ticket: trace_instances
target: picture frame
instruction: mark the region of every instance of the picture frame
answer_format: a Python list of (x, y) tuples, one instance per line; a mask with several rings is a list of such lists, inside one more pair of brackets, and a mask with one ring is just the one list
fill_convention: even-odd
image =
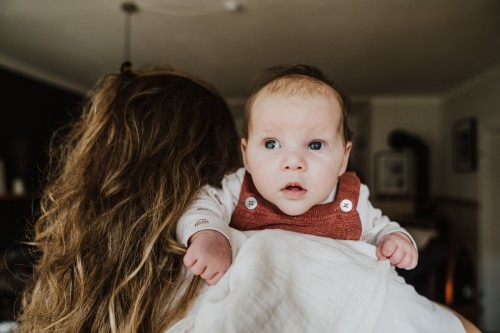
[(406, 152), (384, 151), (380, 151), (375, 154), (375, 192), (377, 196), (411, 196), (411, 155)]
[(477, 167), (477, 120), (473, 117), (468, 117), (457, 120), (453, 123), (452, 128), (453, 170), (458, 173), (467, 173), (476, 171)]

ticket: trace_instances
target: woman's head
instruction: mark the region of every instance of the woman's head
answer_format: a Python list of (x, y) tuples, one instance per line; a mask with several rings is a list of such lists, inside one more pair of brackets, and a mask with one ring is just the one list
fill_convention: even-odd
[(121, 72), (104, 76), (88, 96), (83, 107), (83, 112), (53, 147), (47, 183), (41, 198), (41, 214), (35, 226), (34, 243), (42, 253), (35, 270), (34, 285), (26, 292), (21, 315), (22, 332), (77, 332), (160, 331), (184, 314), (197, 289), (197, 280), (186, 287), (182, 259), (185, 250), (175, 240), (176, 222), (204, 184), (218, 185), (224, 174), (240, 166), (238, 136), (227, 104), (213, 87), (188, 75), (166, 68), (153, 68), (135, 71), (126, 66)]
[[(109, 168), (129, 175), (128, 184), (136, 179), (152, 177), (166, 177), (175, 182), (184, 177), (185, 170), (190, 170), (191, 179), (199, 176), (201, 181), (216, 185), (220, 180), (221, 174), (239, 163), (236, 147), (229, 142), (239, 141), (230, 112), (225, 102), (216, 90), (208, 84), (184, 74), (167, 69), (152, 69), (142, 72), (128, 72), (124, 74), (112, 74), (104, 77), (91, 99), (83, 118), (82, 147), (75, 147), (77, 151), (87, 149), (88, 153), (99, 158), (100, 163), (91, 163), (88, 167), (107, 164)], [(164, 168), (169, 169), (172, 173), (165, 175), (158, 174)]]

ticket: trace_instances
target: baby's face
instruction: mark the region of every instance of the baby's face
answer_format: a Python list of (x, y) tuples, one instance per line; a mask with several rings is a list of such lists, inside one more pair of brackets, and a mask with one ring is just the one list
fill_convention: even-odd
[(341, 108), (335, 97), (318, 94), (314, 96), (281, 96), (264, 93), (256, 97), (252, 107), (248, 133), (248, 140), (242, 139), (242, 149), (245, 166), (250, 174), (257, 189), (264, 198), (274, 204), (283, 212), (293, 216), (303, 214), (313, 206), (325, 202), (337, 183), (338, 177), (345, 172), (350, 151), (351, 143), (344, 144), (341, 132)]

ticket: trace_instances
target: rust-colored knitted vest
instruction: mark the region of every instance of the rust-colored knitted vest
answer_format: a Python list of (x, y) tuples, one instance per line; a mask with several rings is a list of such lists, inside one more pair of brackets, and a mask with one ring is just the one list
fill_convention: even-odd
[[(259, 194), (254, 185), (250, 174), (246, 172), (244, 178), (238, 202), (233, 213), (230, 225), (239, 230), (285, 229), (285, 230), (345, 240), (359, 240), (361, 235), (361, 222), (356, 209), (360, 190), (360, 181), (354, 172), (346, 172), (339, 178), (337, 193), (333, 202), (314, 206), (304, 214), (297, 216), (290, 216), (282, 212), (274, 205), (266, 200)], [(247, 208), (245, 202), (252, 196), (257, 202), (256, 208), (251, 209)], [(341, 204), (345, 205), (347, 199), (351, 209), (341, 209)]]

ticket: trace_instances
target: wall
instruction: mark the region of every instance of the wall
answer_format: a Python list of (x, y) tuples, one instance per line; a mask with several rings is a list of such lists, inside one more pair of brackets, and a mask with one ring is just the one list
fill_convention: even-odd
[[(401, 129), (417, 136), (423, 141), (429, 145), (430, 174), (431, 178), (430, 190), (431, 194), (436, 194), (441, 187), (439, 178), (440, 168), (439, 155), (441, 148), (440, 135), (441, 113), (441, 99), (434, 96), (402, 97), (374, 97), (367, 102), (368, 106), (358, 106), (351, 115), (351, 122), (356, 140), (361, 135), (361, 148), (357, 146), (355, 140), (353, 148), (353, 166), (355, 170), (362, 170), (365, 177), (364, 181), (371, 190), (371, 202), (390, 216), (402, 216), (413, 215), (414, 207), (413, 198), (394, 198), (386, 199), (377, 196), (375, 192), (375, 168), (374, 164), (375, 156), (378, 152), (391, 149), (387, 141), (390, 133), (396, 129)], [(362, 160), (359, 155), (365, 156)]]
[[(443, 194), (449, 197), (453, 197), (468, 202), (479, 202), (479, 215), (477, 221), (462, 221), (466, 231), (474, 228), (478, 234), (478, 246), (477, 251), (479, 258), (478, 267), (480, 300), (482, 311), (480, 315), (480, 325), (483, 330), (489, 332), (500, 332), (500, 289), (497, 284), (500, 279), (500, 246), (498, 239), (500, 228), (498, 217), (494, 212), (498, 212), (499, 192), (498, 188), (489, 186), (496, 178), (497, 184), (500, 171), (500, 165), (497, 161), (499, 152), (498, 147), (488, 148), (487, 142), (481, 142), (494, 134), (498, 137), (500, 132), (500, 65), (449, 93), (443, 101), (443, 107), (442, 140), (444, 144), (443, 156)], [(451, 136), (447, 135), (454, 121), (467, 116), (475, 116), (478, 121), (479, 147), (479, 172), (464, 174), (452, 172), (451, 161)]]
[(439, 184), (439, 154), (441, 147), (439, 132), (440, 128), (441, 118), (440, 114), (441, 100), (437, 97), (427, 97), (376, 97), (371, 100), (372, 112), (371, 154), (373, 155), (380, 150), (389, 150), (390, 148), (387, 142), (388, 135), (395, 129), (401, 129), (419, 136), (429, 147), (429, 151), (431, 182), (431, 193), (436, 193), (440, 187)]
[(349, 127), (353, 133), (352, 143), (353, 142), (348, 168), (348, 169), (356, 171), (362, 182), (367, 184), (370, 178), (372, 161), (370, 154), (371, 124), (372, 123), (371, 118), (372, 114), (370, 104), (366, 102), (352, 102), (351, 112), (349, 118)]
[(244, 110), (246, 99), (244, 98), (231, 98), (226, 100), (230, 109), (233, 115), (236, 127), (240, 136), (242, 135), (243, 126)]
[[(499, 305), (500, 291), (497, 284), (500, 279), (500, 251), (496, 238), (500, 233), (500, 225), (496, 219), (486, 220), (487, 212), (480, 212), (483, 207), (481, 200), (481, 182), (490, 182), (481, 176), (481, 160), (486, 153), (483, 149), (483, 142), (478, 142), (480, 163), (478, 172), (458, 173), (452, 169), (452, 127), (454, 122), (462, 118), (472, 116), (478, 120), (478, 132), (480, 141), (486, 131), (500, 133), (500, 65), (440, 97), (378, 97), (370, 99), (368, 112), (353, 113), (353, 124), (359, 124), (369, 119), (369, 139), (364, 141), (363, 149), (369, 157), (362, 167), (367, 167), (371, 170), (365, 182), (372, 188), (372, 203), (390, 216), (411, 215), (413, 208), (409, 199), (381, 199), (374, 195), (374, 157), (377, 151), (390, 149), (386, 139), (393, 129), (402, 129), (413, 133), (429, 144), (430, 150), (431, 196), (436, 207), (435, 217), (449, 221), (449, 258), (456, 256), (460, 250), (465, 249), (470, 252), (479, 284), (479, 292), (484, 296), (479, 299), (481, 306), (474, 305), (470, 308), (457, 308), (474, 322), (478, 316), (480, 324), (485, 331), (500, 331)], [(450, 271), (452, 275), (457, 262), (450, 262)], [(494, 202), (499, 200), (495, 194)]]
[(478, 121), (479, 132), (486, 129), (491, 129), (500, 128), (500, 65), (449, 93), (445, 98), (443, 102), (443, 120), (441, 129), (442, 133), (441, 139), (444, 145), (443, 156), (443, 171), (442, 175), (443, 183), (443, 195), (465, 199), (478, 200), (478, 173), (464, 174), (460, 174), (452, 172), (451, 159), (452, 146), (451, 139), (451, 126), (453, 122), (461, 118), (472, 116), (476, 117)]

